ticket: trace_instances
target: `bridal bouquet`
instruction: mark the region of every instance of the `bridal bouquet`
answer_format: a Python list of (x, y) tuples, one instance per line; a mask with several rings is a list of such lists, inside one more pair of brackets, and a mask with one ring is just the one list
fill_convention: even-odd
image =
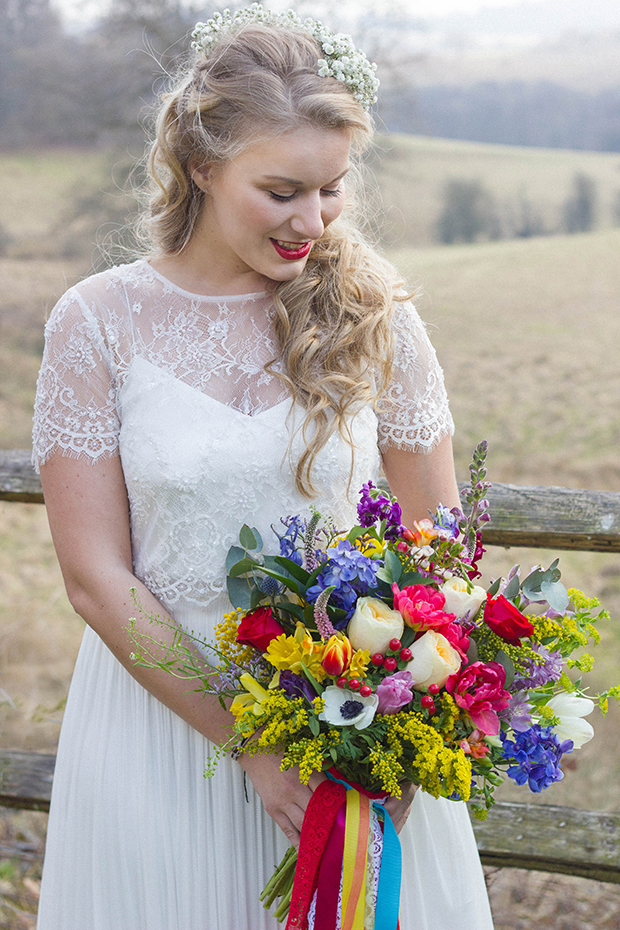
[[(474, 814), (484, 819), (496, 786), (507, 776), (537, 793), (563, 777), (560, 760), (594, 735), (586, 717), (595, 705), (568, 671), (589, 672), (594, 659), (582, 648), (600, 639), (595, 624), (608, 616), (596, 600), (562, 585), (557, 560), (546, 570), (538, 566), (521, 579), (518, 565), (486, 590), (475, 583), (482, 555), (481, 526), (489, 519), (485, 462), (486, 443), (479, 444), (470, 467), (471, 485), (464, 492), (468, 513), (439, 506), (433, 517), (404, 528), (398, 501), (370, 483), (361, 488), (357, 525), (343, 529), (316, 511), (306, 520), (290, 514), (276, 528), (278, 555), (264, 554), (260, 533), (245, 525), (226, 559), (229, 598), (234, 608), (216, 629), (217, 645), (198, 644), (215, 657), (209, 670), (200, 667), (179, 633), (171, 652), (161, 659), (149, 649), (150, 637), (133, 633), (137, 662), (201, 680), (201, 689), (228, 699), (236, 721), (230, 738), (218, 751), (280, 753), (282, 770), (297, 766), (304, 784), (316, 770), (329, 776), (314, 793), (303, 824), (299, 854), (290, 849), (262, 895), (266, 908), (281, 898), (274, 914), (291, 928), (322, 926), (363, 927), (366, 907), (374, 911), (375, 926), (397, 928), (401, 848), (382, 800), (400, 796), (403, 783), (412, 782), (435, 797), (471, 801)], [(620, 687), (595, 696), (604, 713), (610, 696), (620, 697)]]

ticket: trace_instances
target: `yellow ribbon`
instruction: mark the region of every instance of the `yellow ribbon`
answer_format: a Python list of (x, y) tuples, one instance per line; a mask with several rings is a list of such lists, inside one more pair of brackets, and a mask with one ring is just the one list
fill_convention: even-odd
[(367, 855), (370, 821), (370, 802), (368, 798), (351, 788), (346, 795), (346, 819), (343, 864), (343, 887), (341, 917), (341, 930), (364, 930), (364, 922), (367, 876)]

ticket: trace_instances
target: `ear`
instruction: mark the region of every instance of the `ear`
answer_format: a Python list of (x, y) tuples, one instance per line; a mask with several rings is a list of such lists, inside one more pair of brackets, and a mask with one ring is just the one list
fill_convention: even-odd
[(192, 180), (197, 187), (204, 192), (208, 190), (211, 173), (211, 165), (203, 163), (198, 159), (192, 159), (189, 163), (190, 176)]

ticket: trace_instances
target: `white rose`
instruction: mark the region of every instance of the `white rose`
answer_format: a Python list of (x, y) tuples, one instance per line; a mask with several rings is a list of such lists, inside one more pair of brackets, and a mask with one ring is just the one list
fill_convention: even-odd
[(547, 704), (553, 710), (554, 716), (559, 717), (560, 723), (553, 727), (553, 731), (561, 741), (572, 740), (575, 749), (579, 749), (594, 736), (593, 726), (582, 718), (591, 713), (594, 707), (594, 702), (588, 699), (567, 692), (563, 692), (553, 697)]
[(442, 634), (429, 630), (410, 646), (413, 658), (405, 668), (412, 674), (414, 690), (427, 690), (429, 686), (435, 684), (440, 687), (444, 686), (449, 676), (458, 672), (462, 663), (462, 658), (458, 651), (454, 648)]
[(383, 601), (372, 597), (362, 597), (357, 600), (356, 609), (349, 623), (347, 634), (350, 641), (355, 649), (368, 650), (371, 654), (378, 653), (385, 653), (391, 640), (395, 638), (400, 639), (404, 629), (404, 621), (400, 612), (389, 608)]
[(478, 585), (468, 584), (464, 579), (453, 577), (441, 585), (439, 589), (445, 596), (444, 612), (454, 614), (459, 618), (463, 618), (469, 611), (469, 617), (473, 618), (486, 598), (486, 591)]

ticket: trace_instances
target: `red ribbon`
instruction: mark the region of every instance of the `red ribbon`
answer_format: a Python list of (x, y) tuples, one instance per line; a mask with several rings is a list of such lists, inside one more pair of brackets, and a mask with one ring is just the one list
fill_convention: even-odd
[(314, 930), (335, 930), (337, 917), (340, 886), (340, 877), (342, 870), (346, 821), (346, 803), (343, 803), (337, 814), (334, 824), (330, 833), (320, 865), (317, 893), (317, 899), (314, 924)]
[(307, 917), (314, 893), (318, 884), (320, 863), (337, 816), (346, 799), (346, 787), (335, 782), (327, 780), (320, 783), (314, 791), (307, 808), (303, 821), (292, 895), (286, 930), (307, 930)]

